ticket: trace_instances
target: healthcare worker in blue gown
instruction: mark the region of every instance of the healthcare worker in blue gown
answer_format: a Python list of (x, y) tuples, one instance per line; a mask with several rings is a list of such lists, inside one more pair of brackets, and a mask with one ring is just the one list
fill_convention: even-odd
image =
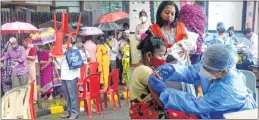
[[(239, 71), (235, 68), (237, 61), (237, 54), (236, 50), (229, 45), (225, 45), (220, 43), (212, 45), (203, 53), (201, 63), (196, 64), (191, 66), (182, 66), (174, 64), (167, 64), (163, 65), (158, 68), (158, 72), (160, 76), (160, 80), (154, 75), (150, 75), (149, 82), (153, 89), (159, 93), (160, 93), (160, 99), (164, 105), (165, 109), (172, 109), (182, 111), (188, 114), (195, 114), (202, 118), (223, 118), (223, 114), (226, 113), (239, 111), (253, 109), (257, 107), (257, 105), (252, 95), (252, 93), (246, 86), (246, 79), (244, 75)], [(185, 82), (191, 84), (202, 84), (204, 96), (197, 98), (190, 94), (186, 92), (180, 91), (173, 88), (166, 88), (165, 81), (172, 81)]]

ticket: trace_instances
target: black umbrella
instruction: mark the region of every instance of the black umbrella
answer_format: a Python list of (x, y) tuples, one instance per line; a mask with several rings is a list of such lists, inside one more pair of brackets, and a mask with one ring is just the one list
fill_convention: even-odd
[[(54, 20), (50, 20), (52, 21), (49, 21), (45, 23), (39, 25), (40, 28), (46, 28), (50, 27), (54, 28)], [(61, 28), (62, 23), (58, 21), (56, 21), (57, 29), (60, 30)], [(75, 29), (72, 29), (74, 28), (69, 25), (68, 28), (69, 31), (75, 31)]]
[(103, 31), (109, 31), (118, 30), (122, 30), (122, 27), (119, 25), (115, 23), (103, 23), (99, 25), (98, 28), (99, 28)]
[[(70, 22), (69, 25), (73, 27), (77, 27), (77, 22)], [(84, 25), (80, 23), (80, 27), (83, 27)]]

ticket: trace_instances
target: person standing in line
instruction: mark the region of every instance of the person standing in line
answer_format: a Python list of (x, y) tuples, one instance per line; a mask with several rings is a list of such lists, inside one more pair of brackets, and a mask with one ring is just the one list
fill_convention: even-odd
[[(109, 51), (110, 55), (110, 71), (112, 71), (116, 69), (117, 67), (117, 62), (116, 62), (118, 51), (118, 42), (116, 38), (114, 38), (114, 37), (111, 32), (108, 37), (108, 38), (111, 43), (109, 44), (108, 42), (108, 44), (110, 48), (110, 53)], [(111, 83), (112, 86), (113, 82), (113, 80)]]
[[(70, 71), (69, 66), (66, 57), (61, 57), (63, 58), (57, 58), (57, 60), (61, 67), (61, 82), (63, 90), (63, 94), (65, 98), (67, 106), (67, 111), (68, 113), (60, 117), (63, 117), (61, 118), (77, 119), (79, 116), (78, 96), (78, 92), (76, 88), (77, 88), (78, 78), (80, 78), (80, 68), (72, 69)], [(72, 41), (72, 44), (68, 45), (72, 47), (72, 49), (78, 49), (76, 46), (76, 41)], [(67, 50), (67, 43), (68, 42), (64, 41), (63, 48), (63, 49), (64, 54)], [(84, 54), (83, 56), (81, 51), (80, 53), (81, 57), (84, 58)]]
[(19, 45), (17, 39), (15, 37), (11, 37), (9, 40), (10, 44), (13, 47), (8, 48), (8, 49), (5, 55), (1, 58), (1, 62), (2, 61), (9, 59), (11, 60), (12, 73), (11, 77), (12, 85), (12, 89), (17, 87), (24, 86), (28, 83), (28, 66), (26, 58), (26, 52), (24, 47)]
[(34, 101), (37, 101), (37, 89), (36, 85), (37, 87), (36, 80), (36, 60), (37, 52), (36, 48), (30, 43), (32, 42), (30, 38), (26, 38), (23, 43), (23, 45), (26, 51), (26, 57), (29, 69), (28, 76), (29, 74), (29, 82), (33, 82), (31, 81), (35, 80), (34, 83)]

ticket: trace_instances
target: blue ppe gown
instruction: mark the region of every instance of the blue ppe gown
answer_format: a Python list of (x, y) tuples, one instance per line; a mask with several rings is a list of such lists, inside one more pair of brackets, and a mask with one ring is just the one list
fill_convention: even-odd
[[(202, 118), (208, 118), (221, 119), (223, 118), (223, 114), (231, 112), (246, 110), (253, 109), (257, 107), (255, 100), (253, 98), (252, 93), (246, 86), (246, 79), (244, 75), (236, 69), (230, 70), (227, 75), (220, 79), (216, 80), (212, 83), (207, 79), (200, 78), (199, 74), (201, 63), (190, 66), (184, 66), (168, 64), (159, 67), (158, 70), (163, 80), (159, 80), (151, 74), (149, 81), (150, 84), (154, 90), (160, 93), (160, 99), (164, 105), (166, 109), (172, 109), (182, 111), (188, 114), (195, 114)], [(204, 96), (197, 98), (189, 93), (177, 90), (173, 88), (166, 88), (166, 85), (163, 84), (165, 80), (169, 81), (173, 81), (184, 82), (191, 84), (201, 84), (203, 90)]]

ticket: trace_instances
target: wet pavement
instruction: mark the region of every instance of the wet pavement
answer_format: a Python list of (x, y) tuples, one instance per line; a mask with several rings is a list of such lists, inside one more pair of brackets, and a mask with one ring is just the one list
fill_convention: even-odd
[[(111, 102), (108, 103), (108, 107), (106, 108), (105, 109), (103, 104), (102, 118), (98, 113), (95, 112), (91, 112), (93, 113), (93, 118), (91, 119), (96, 120), (105, 119), (118, 120), (116, 119), (121, 120), (130, 119), (128, 111), (129, 111), (129, 105), (127, 104), (125, 100), (121, 100), (121, 103), (122, 107), (120, 108), (118, 107), (118, 103), (116, 100), (116, 108), (114, 111), (112, 108)], [(52, 114), (36, 118), (39, 119), (64, 119), (59, 116), (61, 116), (66, 113), (61, 113), (57, 114)], [(80, 110), (81, 111), (79, 117), (79, 119), (89, 119), (88, 115), (84, 110), (82, 107)], [(93, 104), (92, 107), (95, 108), (95, 104)]]

